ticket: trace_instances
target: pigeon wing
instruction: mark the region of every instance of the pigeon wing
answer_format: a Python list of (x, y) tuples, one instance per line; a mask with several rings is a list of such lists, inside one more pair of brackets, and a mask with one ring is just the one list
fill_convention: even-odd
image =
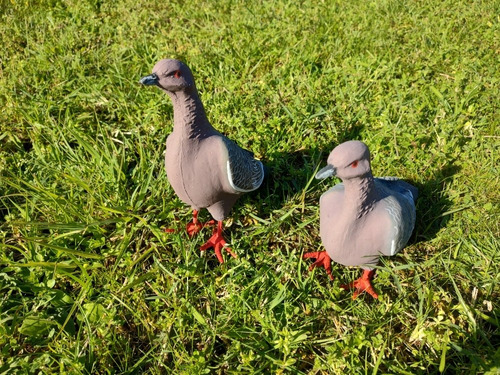
[(239, 192), (248, 192), (256, 190), (261, 185), (264, 178), (264, 168), (262, 163), (258, 160), (254, 159), (252, 153), (239, 147), (237, 144), (225, 137), (222, 137), (224, 143), (226, 147), (228, 156), (227, 161), (227, 175), (229, 183), (233, 189)]
[(392, 224), (392, 229), (390, 232), (391, 245), (389, 251), (384, 255), (392, 256), (401, 250), (407, 243), (414, 229), (416, 217), (415, 201), (417, 193), (417, 189), (411, 185), (394, 177), (384, 177), (375, 179), (384, 189), (388, 190), (389, 196), (384, 199), (385, 203), (385, 208)]
[(386, 188), (390, 189), (393, 192), (399, 193), (403, 195), (414, 202), (416, 202), (418, 195), (418, 189), (414, 186), (396, 177), (392, 177), (386, 176), (388, 177), (381, 177), (375, 178), (379, 183)]

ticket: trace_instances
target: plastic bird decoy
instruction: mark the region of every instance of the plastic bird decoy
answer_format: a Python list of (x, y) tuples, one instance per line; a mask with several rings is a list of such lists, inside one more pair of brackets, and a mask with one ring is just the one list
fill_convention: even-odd
[(346, 266), (359, 266), (363, 268), (363, 275), (357, 280), (341, 287), (345, 289), (354, 289), (353, 300), (364, 290), (375, 298), (379, 298), (372, 286), (371, 281), (376, 273), (373, 267), (377, 264), (380, 256), (393, 256), (406, 245), (414, 228), (416, 213), (415, 203), (419, 190), (410, 184), (393, 177), (374, 178), (371, 171), (369, 148), (361, 141), (348, 141), (337, 146), (329, 155), (326, 166), (315, 175), (318, 180), (333, 176), (339, 177), (342, 181), (324, 193), (320, 199), (320, 235), (326, 251), (307, 253), (302, 257), (317, 259), (308, 269), (320, 266), (324, 267), (332, 281), (331, 260)]
[(175, 192), (181, 200), (193, 208), (193, 220), (185, 227), (190, 237), (200, 231), (203, 226), (216, 223), (212, 220), (207, 223), (201, 223), (198, 219), (198, 211), (202, 208), (206, 208), (218, 223), (211, 238), (201, 247), (202, 251), (213, 248), (220, 263), (224, 262), (221, 252), (223, 248), (235, 258), (234, 252), (226, 245), (222, 231), (222, 223), (239, 197), (244, 193), (256, 190), (262, 183), (264, 176), (264, 169), (262, 163), (254, 158), (251, 152), (243, 149), (213, 128), (208, 120), (202, 103), (198, 94), (193, 76), (188, 66), (178, 60), (170, 59), (163, 59), (154, 66), (152, 74), (141, 79), (140, 84), (157, 86), (170, 96), (173, 103), (174, 121), (173, 132), (167, 137), (165, 157), (165, 166), (168, 179)]

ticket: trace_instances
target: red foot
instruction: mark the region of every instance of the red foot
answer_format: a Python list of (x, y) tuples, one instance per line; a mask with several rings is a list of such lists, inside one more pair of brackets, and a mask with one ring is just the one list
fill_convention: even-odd
[[(201, 251), (204, 251), (208, 249), (213, 247), (215, 251), (216, 256), (220, 263), (224, 263), (224, 260), (222, 256), (221, 251), (224, 247), (227, 244), (222, 235), (222, 221), (218, 221), (218, 227), (214, 231), (212, 236), (205, 244), (201, 246)], [(235, 258), (237, 258), (236, 254), (229, 247), (225, 247), (225, 249), (229, 254)]]
[(191, 237), (192, 237), (196, 234), (202, 229), (203, 225), (199, 222), (194, 222), (192, 221), (186, 224), (186, 228), (187, 234)]
[(311, 258), (315, 258), (316, 260), (313, 264), (309, 266), (308, 270), (311, 271), (315, 268), (318, 267), (324, 267), (331, 281), (335, 279), (332, 275), (331, 270), (331, 259), (326, 252), (327, 251), (321, 251), (319, 252), (312, 252), (306, 253), (303, 255), (303, 259)]
[(364, 270), (362, 276), (358, 279), (348, 284), (341, 285), (341, 288), (348, 290), (349, 289), (356, 289), (353, 294), (352, 298), (353, 300), (357, 298), (359, 294), (365, 291), (377, 300), (378, 296), (373, 287), (371, 281), (375, 274), (376, 270)]
[[(200, 222), (198, 219), (198, 212), (197, 210), (193, 210), (193, 218), (188, 224), (187, 222), (186, 228), (187, 234), (191, 237), (192, 237), (202, 230), (202, 228), (206, 226), (210, 226), (215, 224), (215, 220), (211, 220), (205, 223)], [(167, 233), (176, 233), (180, 230), (176, 229), (170, 228), (166, 228), (163, 230)]]
[(215, 225), (215, 221), (211, 220), (205, 223), (202, 223), (198, 221), (194, 222), (194, 220), (193, 220), (186, 225), (186, 230), (189, 236), (192, 237), (199, 232), (203, 228), (206, 226), (210, 226)]

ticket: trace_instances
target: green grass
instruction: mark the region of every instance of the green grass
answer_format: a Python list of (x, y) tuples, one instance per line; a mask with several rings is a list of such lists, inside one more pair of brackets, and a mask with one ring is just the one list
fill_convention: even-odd
[[(197, 374), (283, 373), (302, 374), (470, 374), (499, 372), (499, 158), (499, 3), (494, 1), (359, 1), (251, 2), (223, 0), (214, 2), (125, 0), (118, 2), (91, 0), (1, 1), (0, 6), (0, 275), (0, 374), (26, 373)], [(169, 235), (162, 228), (186, 224), (190, 210), (175, 197), (163, 170), (164, 142), (172, 127), (172, 108), (167, 97), (158, 90), (139, 86), (138, 79), (150, 72), (156, 60), (176, 56), (191, 66), (212, 124), (265, 161), (274, 176), (260, 191), (239, 199), (225, 233), (239, 257), (219, 266), (213, 254), (200, 255), (199, 246), (210, 236), (208, 229), (192, 240), (184, 233)], [(334, 265), (335, 281), (330, 282), (322, 269), (309, 273), (301, 254), (320, 249), (317, 199), (335, 181), (319, 182), (311, 178), (334, 146), (347, 139), (363, 139), (371, 149), (374, 174), (401, 176), (420, 188), (416, 230), (408, 246), (398, 256), (382, 261), (375, 284), (379, 301), (363, 296), (354, 301), (338, 286), (357, 277), (361, 271)]]

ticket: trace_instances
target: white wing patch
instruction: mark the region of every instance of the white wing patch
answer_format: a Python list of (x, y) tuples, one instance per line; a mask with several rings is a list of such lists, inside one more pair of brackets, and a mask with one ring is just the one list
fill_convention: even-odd
[(391, 243), (391, 248), (390, 255), (392, 256), (396, 254), (397, 253), (396, 246), (394, 238)]
[(387, 205), (386, 205), (385, 209), (388, 213), (393, 224), (393, 232), (389, 234), (392, 238), (390, 252), (391, 257), (395, 254), (402, 249), (400, 228), (398, 224), (400, 224), (402, 219), (400, 209), (399, 211), (393, 201), (389, 200)]

